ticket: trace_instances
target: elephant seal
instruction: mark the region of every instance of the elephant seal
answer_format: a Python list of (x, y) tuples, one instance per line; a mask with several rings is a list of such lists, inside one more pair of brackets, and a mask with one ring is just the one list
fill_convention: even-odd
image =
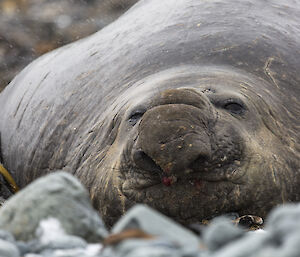
[(94, 35), (54, 51), (39, 58), (24, 69), (1, 94), (0, 126), (3, 164), (13, 174), (19, 186), (24, 186), (36, 178), (58, 169), (69, 171), (79, 178), (89, 189), (92, 201), (108, 225), (112, 225), (127, 209), (136, 203), (145, 203), (184, 224), (193, 223), (223, 213), (234, 212), (264, 217), (273, 206), (282, 203), (299, 200), (300, 186), (299, 154), (300, 48), (300, 5), (297, 1), (223, 0), (198, 1), (194, 0), (145, 0), (139, 2), (117, 20)]

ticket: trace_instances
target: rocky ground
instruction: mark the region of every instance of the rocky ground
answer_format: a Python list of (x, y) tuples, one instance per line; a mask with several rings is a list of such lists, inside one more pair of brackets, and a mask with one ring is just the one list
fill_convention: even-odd
[(226, 217), (217, 217), (207, 226), (199, 228), (197, 234), (185, 228), (168, 218), (144, 205), (137, 205), (130, 210), (109, 230), (105, 226), (95, 210), (91, 206), (88, 193), (76, 178), (67, 173), (60, 171), (40, 178), (12, 197), (0, 208), (0, 256), (11, 257), (145, 257), (250, 257), (293, 257), (300, 256), (300, 204), (288, 205), (275, 209), (268, 218), (264, 230), (250, 231), (235, 225)]
[(35, 0), (0, 0), (0, 92), (22, 68), (34, 59), (47, 52), (61, 46), (91, 34), (99, 30), (114, 20), (138, 0)]

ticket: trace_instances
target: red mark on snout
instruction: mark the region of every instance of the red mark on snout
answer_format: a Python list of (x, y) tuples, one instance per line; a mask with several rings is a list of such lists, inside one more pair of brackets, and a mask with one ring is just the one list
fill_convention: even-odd
[(163, 177), (162, 179), (162, 183), (166, 186), (171, 186), (172, 182), (172, 178), (170, 177)]
[(170, 186), (175, 183), (177, 182), (177, 177), (173, 175), (169, 176), (166, 176), (162, 177), (162, 183), (166, 186)]

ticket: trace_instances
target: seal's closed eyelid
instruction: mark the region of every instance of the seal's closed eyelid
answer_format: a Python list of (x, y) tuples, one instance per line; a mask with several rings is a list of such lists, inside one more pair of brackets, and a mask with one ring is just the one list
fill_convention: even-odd
[(136, 124), (139, 119), (143, 116), (146, 111), (146, 109), (144, 108), (137, 108), (133, 110), (128, 117), (128, 121), (133, 127)]
[(244, 108), (246, 109), (247, 108), (244, 102), (244, 101), (239, 98), (235, 97), (229, 97), (231, 98), (227, 98), (222, 101), (223, 102), (223, 106), (225, 106), (229, 104), (236, 104), (240, 105)]
[(139, 107), (136, 107), (130, 111), (129, 116), (128, 114), (128, 119), (129, 119), (134, 116), (138, 115), (143, 114), (145, 113), (147, 109), (146, 108), (142, 106), (137, 106)]
[(221, 107), (226, 110), (233, 114), (242, 115), (246, 112), (247, 108), (245, 104), (241, 99), (237, 98), (229, 98), (225, 100), (220, 107)]
[(230, 103), (226, 103), (223, 107), (225, 109), (231, 112), (232, 113), (236, 114), (240, 114), (240, 115), (245, 113), (246, 110), (243, 105), (240, 104), (235, 102), (228, 102)]

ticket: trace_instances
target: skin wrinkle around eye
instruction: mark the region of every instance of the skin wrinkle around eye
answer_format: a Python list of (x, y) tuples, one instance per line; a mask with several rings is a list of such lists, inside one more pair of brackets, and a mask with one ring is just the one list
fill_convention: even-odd
[(234, 103), (227, 103), (224, 105), (224, 109), (225, 109), (235, 114), (242, 115), (246, 110), (243, 106), (238, 103), (232, 102)]

